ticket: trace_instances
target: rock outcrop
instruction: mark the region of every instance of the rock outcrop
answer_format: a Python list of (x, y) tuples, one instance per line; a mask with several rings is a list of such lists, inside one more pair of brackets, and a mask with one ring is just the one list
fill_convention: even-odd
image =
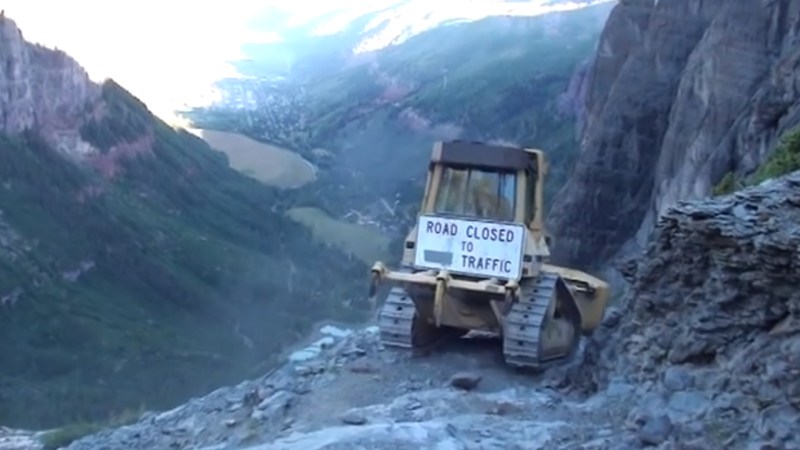
[(0, 16), (0, 85), (0, 131), (13, 134), (29, 129), (34, 129), (59, 149), (68, 153), (87, 153), (93, 148), (80, 139), (79, 130), (89, 106), (100, 97), (100, 87), (90, 80), (85, 70), (72, 58), (62, 51), (54, 50), (27, 42), (13, 20)]
[(5, 450), (39, 450), (42, 448), (41, 435), (34, 432), (17, 430), (10, 429), (6, 427), (0, 426), (0, 449)]
[[(660, 220), (646, 253), (626, 271), (632, 287), (619, 309), (625, 313), (612, 318), (588, 349), (589, 361), (580, 370), (600, 391), (622, 380), (647, 389), (646, 408), (652, 412), (669, 405), (683, 409), (688, 418), (683, 432), (718, 439), (721, 448), (800, 448), (800, 330), (800, 220), (800, 172), (723, 198), (683, 203), (669, 210)], [(765, 447), (746, 447), (743, 442), (762, 442)]]
[(582, 152), (573, 174), (552, 208), (550, 220), (559, 240), (553, 257), (560, 262), (586, 266), (609, 259), (631, 242), (641, 247), (646, 241), (659, 215), (680, 200), (703, 198), (728, 171), (746, 175), (756, 169), (784, 132), (800, 123), (800, 95), (796, 82), (800, 51), (798, 40), (799, 0), (754, 1), (632, 0), (618, 3), (608, 20), (589, 74), (585, 124), (582, 131)]
[(589, 70), (592, 66), (592, 61), (588, 60), (580, 63), (574, 72), (566, 90), (558, 97), (557, 104), (557, 109), (559, 113), (572, 118), (576, 121), (576, 130), (582, 130), (587, 115), (586, 106), (586, 98), (588, 90), (589, 74)]

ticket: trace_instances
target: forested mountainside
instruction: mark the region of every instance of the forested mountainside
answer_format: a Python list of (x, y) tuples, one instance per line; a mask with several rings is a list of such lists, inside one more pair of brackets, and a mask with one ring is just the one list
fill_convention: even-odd
[(127, 409), (167, 407), (224, 383), (232, 383), (270, 368), (278, 351), (307, 333), (311, 323), (323, 319), (359, 319), (363, 304), (365, 264), (316, 241), (282, 214), (278, 192), (230, 169), (226, 157), (186, 131), (177, 132), (152, 116), (143, 104), (111, 80), (99, 86), (91, 82), (77, 63), (63, 53), (27, 43), (11, 19), (0, 19), (0, 262), (0, 424), (13, 426), (48, 427), (73, 421), (103, 419)]
[[(578, 10), (531, 17), (494, 17), (437, 27), (380, 50), (354, 53), (352, 48), (360, 42), (355, 32), (315, 38), (313, 47), (304, 41), (246, 47), (249, 59), (240, 66), (251, 78), (222, 80), (219, 85), (223, 101), (208, 107), (196, 108), (184, 113), (196, 127), (240, 132), (254, 138), (296, 150), (320, 169), (318, 181), (294, 192), (296, 204), (320, 207), (338, 219), (354, 211), (381, 224), (394, 237), (403, 233), (418, 203), (432, 142), (437, 139), (470, 139), (508, 142), (547, 150), (552, 163), (547, 199), (565, 182), (566, 173), (577, 153), (575, 119), (583, 89), (583, 76), (572, 76), (593, 54), (601, 28), (612, 6), (608, 2)], [(296, 51), (290, 70), (268, 64), (275, 55)]]

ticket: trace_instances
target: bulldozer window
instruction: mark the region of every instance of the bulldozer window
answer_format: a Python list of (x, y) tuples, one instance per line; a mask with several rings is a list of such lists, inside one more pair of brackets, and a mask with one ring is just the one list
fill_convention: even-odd
[(435, 208), (436, 213), (472, 216), (495, 220), (510, 221), (514, 219), (514, 206), (516, 198), (516, 174), (512, 172), (498, 172), (464, 168), (445, 167), (443, 173), (440, 188), (436, 199)]

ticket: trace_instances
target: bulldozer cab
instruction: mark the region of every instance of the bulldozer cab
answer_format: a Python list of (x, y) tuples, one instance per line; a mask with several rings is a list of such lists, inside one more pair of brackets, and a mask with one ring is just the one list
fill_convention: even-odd
[(403, 261), (405, 266), (420, 270), (446, 270), (450, 273), (467, 277), (517, 280), (531, 272), (534, 255), (538, 255), (540, 260), (549, 255), (543, 239), (542, 220), (542, 184), (546, 169), (543, 153), (537, 150), (459, 141), (436, 143), (432, 152), (423, 199), (417, 223), (407, 237)]

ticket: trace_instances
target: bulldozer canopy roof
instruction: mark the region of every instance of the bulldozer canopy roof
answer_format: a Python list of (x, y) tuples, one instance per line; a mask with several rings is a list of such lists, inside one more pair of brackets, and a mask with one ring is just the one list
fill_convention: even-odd
[(520, 148), (474, 142), (456, 141), (442, 143), (434, 148), (431, 162), (447, 165), (478, 167), (482, 168), (500, 170), (523, 170), (536, 167), (536, 154), (524, 150)]

